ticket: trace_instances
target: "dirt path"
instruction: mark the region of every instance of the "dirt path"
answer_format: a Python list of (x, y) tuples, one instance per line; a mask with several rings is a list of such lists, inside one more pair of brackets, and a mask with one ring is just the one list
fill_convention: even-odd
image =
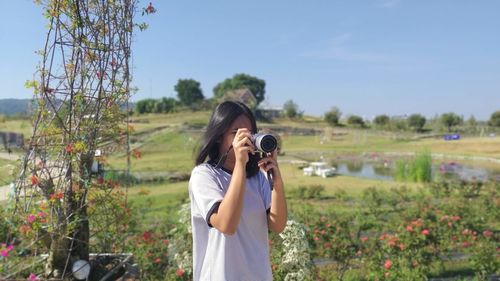
[(2, 159), (14, 161), (18, 160), (20, 157), (20, 155), (19, 154), (3, 152), (0, 152), (0, 158)]

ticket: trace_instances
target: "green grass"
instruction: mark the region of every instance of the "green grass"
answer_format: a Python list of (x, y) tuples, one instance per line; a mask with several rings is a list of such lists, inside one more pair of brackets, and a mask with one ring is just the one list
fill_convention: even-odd
[(6, 160), (0, 158), (0, 186), (3, 186), (9, 184), (14, 178), (13, 174), (11, 176), (12, 167), (18, 163), (19, 162)]
[(175, 183), (154, 184), (146, 185), (138, 185), (128, 189), (128, 199), (132, 206), (138, 209), (138, 211), (145, 219), (139, 223), (146, 226), (151, 224), (157, 220), (161, 220), (176, 213), (174, 209), (188, 199), (188, 182), (179, 182)]
[(24, 134), (25, 138), (30, 136), (32, 132), (32, 129), (31, 120), (27, 119), (9, 119), (2, 122), (0, 122), (0, 131), (4, 131), (20, 133)]

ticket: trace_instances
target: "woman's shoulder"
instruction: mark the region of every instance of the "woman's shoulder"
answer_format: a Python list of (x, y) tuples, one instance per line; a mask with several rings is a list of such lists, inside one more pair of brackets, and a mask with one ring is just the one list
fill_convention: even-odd
[(216, 168), (212, 165), (208, 163), (201, 163), (193, 168), (191, 174), (191, 175), (204, 174), (216, 175), (217, 173)]

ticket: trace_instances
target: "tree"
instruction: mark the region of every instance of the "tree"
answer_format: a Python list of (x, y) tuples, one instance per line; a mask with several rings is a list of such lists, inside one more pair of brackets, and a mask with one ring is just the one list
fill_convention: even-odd
[(423, 116), (419, 114), (411, 114), (407, 120), (408, 122), (408, 126), (417, 132), (421, 132), (426, 122), (426, 118)]
[(356, 115), (352, 115), (348, 117), (347, 122), (349, 125), (356, 126), (364, 127), (365, 125), (365, 123), (362, 117)]
[(379, 115), (375, 117), (374, 121), (375, 125), (379, 126), (380, 127), (384, 127), (388, 125), (390, 121), (390, 117), (388, 115), (382, 114), (384, 115)]
[(215, 98), (222, 98), (228, 91), (240, 89), (244, 88), (248, 88), (252, 92), (255, 97), (257, 101), (257, 105), (264, 100), (265, 90), (265, 81), (256, 77), (247, 74), (242, 73), (238, 74), (235, 74), (232, 78), (228, 78), (221, 82), (216, 85), (213, 90)]
[(139, 114), (151, 113), (154, 111), (156, 100), (152, 99), (146, 99), (138, 101), (135, 105), (135, 111)]
[(342, 113), (338, 107), (332, 107), (329, 111), (325, 113), (324, 120), (331, 126), (338, 126), (339, 124), (340, 118)]
[(500, 127), (500, 110), (498, 111), (496, 111), (493, 113), (492, 114), (489, 121), (488, 122), (489, 125), (495, 127)]
[(294, 118), (300, 115), (298, 105), (292, 100), (288, 100), (288, 101), (284, 103), (283, 107), (284, 115), (289, 118)]
[(200, 101), (204, 99), (201, 88), (200, 87), (200, 83), (193, 79), (179, 79), (177, 83), (174, 88), (177, 93), (178, 98), (181, 104), (189, 106)]
[(462, 117), (458, 116), (458, 115), (452, 112), (448, 112), (450, 113), (445, 113), (441, 115), (440, 119), (442, 124), (447, 127), (448, 132), (451, 132), (452, 128), (453, 127), (459, 125), (463, 123), (463, 121)]

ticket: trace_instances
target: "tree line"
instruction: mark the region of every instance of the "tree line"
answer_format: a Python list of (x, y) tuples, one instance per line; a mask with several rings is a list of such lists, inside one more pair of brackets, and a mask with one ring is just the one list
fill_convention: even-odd
[(230, 91), (246, 88), (250, 90), (255, 97), (257, 105), (265, 99), (265, 88), (266, 84), (263, 79), (243, 73), (239, 73), (230, 78), (228, 78), (217, 84), (213, 89), (213, 99), (206, 99), (201, 88), (201, 83), (193, 79), (179, 79), (174, 88), (178, 98), (145, 99), (138, 101), (135, 105), (135, 112), (139, 114), (150, 113), (168, 113), (183, 109), (199, 110), (202, 109), (211, 109), (216, 102), (222, 99)]
[[(353, 127), (366, 128), (372, 126), (379, 129), (382, 129), (398, 131), (409, 130), (419, 133), (429, 130), (429, 127), (436, 128), (443, 128), (448, 132), (456, 132), (458, 127), (476, 128), (480, 123), (472, 115), (468, 120), (464, 120), (463, 116), (450, 112), (437, 115), (433, 118), (429, 119), (422, 115), (417, 113), (406, 116), (391, 116), (384, 114), (378, 115), (372, 120), (366, 120), (357, 115), (348, 115), (344, 120), (345, 124), (341, 122), (342, 113), (338, 107), (333, 107), (324, 115), (324, 119), (331, 127), (336, 127), (348, 125)], [(481, 125), (485, 125), (493, 127), (500, 128), (500, 110), (499, 110), (492, 113), (489, 120)]]

